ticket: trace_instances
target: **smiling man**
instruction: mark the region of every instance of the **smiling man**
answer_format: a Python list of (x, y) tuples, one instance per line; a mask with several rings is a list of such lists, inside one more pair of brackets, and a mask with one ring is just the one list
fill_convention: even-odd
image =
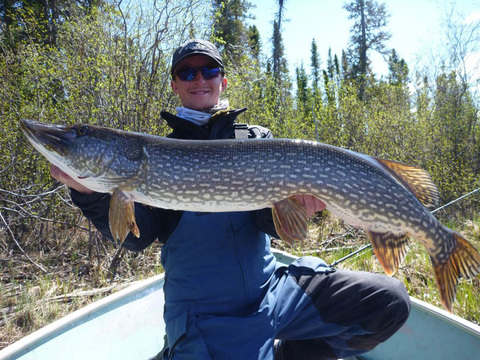
[(211, 108), (213, 104), (218, 105), (220, 95), (227, 86), (227, 78), (224, 77), (223, 66), (221, 59), (216, 60), (210, 56), (202, 55), (191, 56), (184, 58), (177, 52), (179, 59), (173, 62), (172, 74), (173, 78), (171, 82), (172, 89), (179, 97), (184, 107), (189, 109), (201, 111)]
[[(187, 212), (156, 208), (135, 204), (135, 211), (140, 238), (129, 234), (122, 246), (133, 251), (143, 250), (157, 238), (162, 244), (161, 261), (165, 271), (165, 318), (168, 346), (162, 356), (165, 359), (234, 360), (313, 359), (320, 360), (354, 355), (369, 350), (392, 335), (407, 319), (410, 307), (408, 296), (400, 281), (381, 275), (332, 269), (321, 259), (314, 257), (300, 258), (288, 267), (278, 266), (270, 250), (270, 236), (278, 238), (273, 222), (271, 209), (243, 212), (211, 213)], [(227, 86), (223, 62), (217, 48), (208, 41), (194, 39), (183, 43), (175, 52), (172, 59), (171, 84), (173, 91), (178, 95), (183, 106), (177, 108), (177, 115), (163, 111), (162, 116), (173, 130), (169, 137), (189, 140), (271, 138), (272, 134), (266, 128), (235, 123), (237, 116), (247, 109), (236, 110), (230, 109), (227, 100), (221, 100), (220, 96)], [(108, 221), (110, 195), (93, 193), (52, 166), (52, 175), (72, 188), (71, 194), (74, 202), (106, 237), (111, 238)], [(300, 195), (296, 197), (304, 204), (309, 215), (326, 207), (319, 199)], [(275, 338), (280, 340), (275, 347)]]

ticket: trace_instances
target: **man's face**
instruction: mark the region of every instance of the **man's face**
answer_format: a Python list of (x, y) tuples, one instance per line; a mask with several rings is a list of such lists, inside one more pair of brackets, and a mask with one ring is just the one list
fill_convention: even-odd
[[(172, 89), (179, 97), (184, 107), (200, 111), (209, 108), (218, 104), (220, 95), (226, 87), (227, 83), (227, 79), (220, 74), (218, 77), (207, 80), (204, 79), (200, 71), (196, 75), (193, 81), (181, 81), (177, 75), (171, 82)], [(193, 67), (216, 67), (218, 66), (212, 59), (207, 56), (201, 55), (189, 57), (183, 60), (176, 66), (175, 71)]]

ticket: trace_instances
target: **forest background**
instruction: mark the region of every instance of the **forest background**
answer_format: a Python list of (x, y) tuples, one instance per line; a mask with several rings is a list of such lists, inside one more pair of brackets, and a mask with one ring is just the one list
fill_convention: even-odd
[[(277, 11), (273, 13), (271, 37), (261, 39), (257, 28), (249, 22), (252, 5), (246, 0), (186, 0), (131, 1), (75, 0), (4, 1), (0, 2), (0, 244), (0, 348), (66, 313), (139, 279), (162, 271), (159, 261), (160, 245), (155, 245), (140, 254), (125, 254), (103, 238), (71, 203), (68, 190), (50, 178), (48, 162), (27, 143), (18, 126), (21, 117), (54, 123), (87, 123), (162, 135), (169, 131), (160, 116), (162, 110), (174, 111), (179, 104), (170, 87), (169, 67), (173, 51), (183, 41), (192, 37), (209, 39), (218, 45), (224, 57), (229, 85), (225, 94), (233, 108), (249, 107), (241, 121), (269, 127), (277, 137), (310, 139), (421, 167), (429, 171), (445, 203), (480, 186), (479, 115), (479, 85), (465, 64), (470, 50), (480, 48), (480, 22), (464, 23), (446, 13), (444, 56), (431, 58), (428, 67), (411, 68), (388, 43), (388, 6), (372, 0), (354, 0), (344, 3), (345, 16), (351, 19), (350, 42), (341, 54), (320, 54), (313, 38), (309, 63), (296, 68), (293, 74), (289, 72), (282, 37), (287, 11), (285, 0), (277, 0)], [(358, 246), (359, 234), (321, 213), (312, 223), (316, 226), (315, 241), (296, 251), (315, 252), (334, 232), (342, 232), (350, 243), (327, 241), (341, 248)], [(471, 197), (458, 204), (452, 212), (444, 215), (446, 221), (462, 226), (469, 220), (468, 230), (478, 239), (478, 197)], [(404, 280), (410, 292), (438, 304), (433, 284), (429, 295), (420, 290), (425, 283), (434, 284), (428, 269), (414, 288), (407, 275)], [(382, 77), (376, 75), (369, 60), (375, 51), (388, 61), (389, 74)], [(463, 306), (459, 313), (473, 321), (479, 322), (478, 301)], [(364, 256), (359, 266), (372, 270), (372, 266)], [(419, 263), (429, 263), (424, 254)]]

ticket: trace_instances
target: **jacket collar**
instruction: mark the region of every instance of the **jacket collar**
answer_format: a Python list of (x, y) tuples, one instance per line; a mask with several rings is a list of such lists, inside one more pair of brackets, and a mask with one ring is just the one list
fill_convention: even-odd
[(199, 126), (189, 121), (165, 111), (161, 113), (161, 117), (166, 120), (168, 125), (173, 129), (172, 133), (168, 137), (183, 139), (195, 139), (197, 140), (234, 138), (234, 123), (238, 115), (246, 110), (246, 108), (235, 110), (222, 110), (214, 114), (211, 121), (205, 126)]

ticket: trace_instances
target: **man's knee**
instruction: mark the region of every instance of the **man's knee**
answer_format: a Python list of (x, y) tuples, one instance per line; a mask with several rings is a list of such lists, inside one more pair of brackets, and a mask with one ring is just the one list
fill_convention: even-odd
[(385, 299), (384, 307), (385, 311), (384, 326), (381, 326), (379, 330), (383, 333), (385, 340), (402, 327), (408, 318), (411, 308), (410, 298), (407, 291), (402, 283), (396, 279), (391, 278), (387, 289), (388, 295)]
[(377, 304), (377, 308), (375, 312), (371, 314), (370, 320), (363, 324), (363, 328), (371, 334), (354, 337), (347, 342), (352, 348), (369, 350), (388, 339), (404, 325), (408, 318), (411, 308), (410, 298), (405, 288), (401, 282), (396, 279), (385, 276), (382, 276), (381, 282), (382, 286), (371, 296), (376, 297), (371, 299), (373, 303)]

